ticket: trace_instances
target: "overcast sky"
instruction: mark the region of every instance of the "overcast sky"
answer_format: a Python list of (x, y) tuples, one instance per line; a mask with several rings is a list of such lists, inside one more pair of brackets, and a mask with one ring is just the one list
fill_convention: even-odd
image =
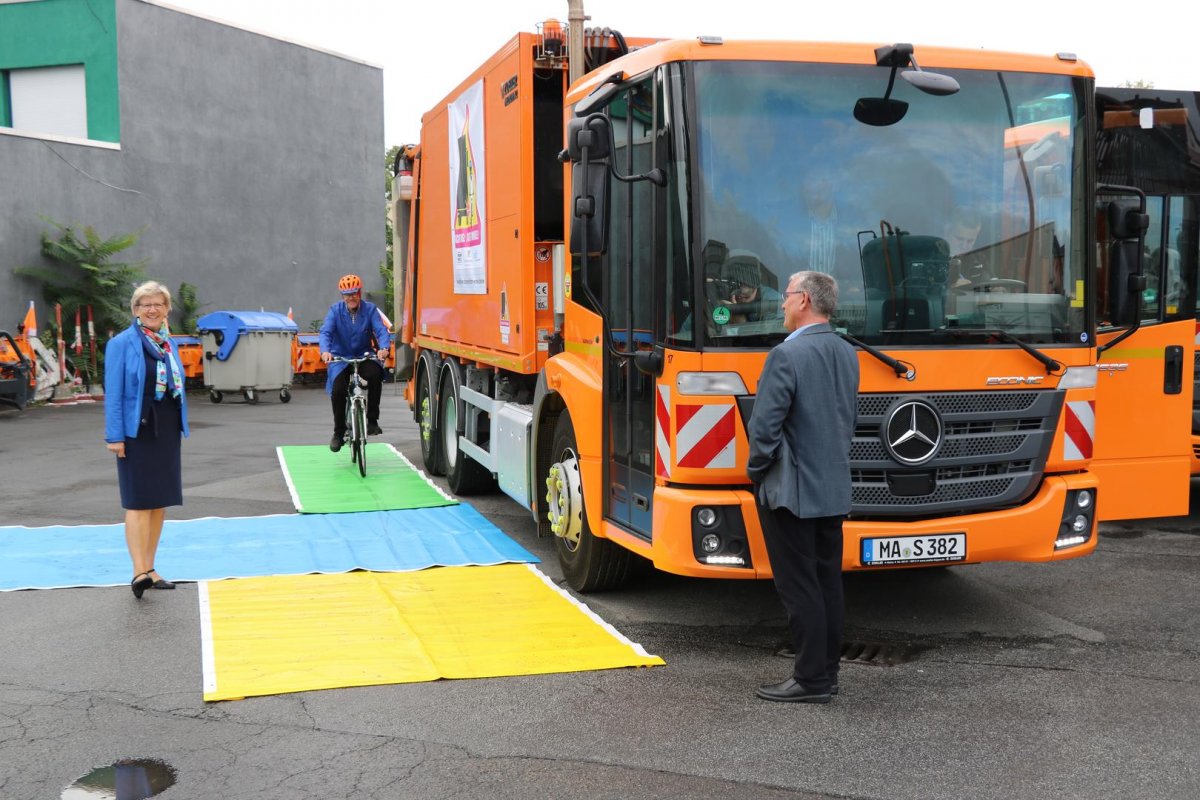
[[(1188, 0), (1093, 0), (1087, 3), (1058, 0), (1004, 0), (994, 3), (953, 0), (858, 0), (824, 1), (738, 0), (732, 4), (674, 0), (584, 0), (590, 26), (614, 28), (626, 36), (690, 38), (700, 35), (745, 38), (943, 45), (1044, 54), (1073, 52), (1094, 68), (1099, 85), (1119, 85), (1128, 81), (1148, 81), (1160, 89), (1200, 89), (1200, 71), (1194, 59), (1196, 10)], [(537, 23), (548, 18), (567, 19), (567, 0), (422, 0), (164, 0), (169, 4), (276, 36), (328, 49), (384, 68), (385, 146), (418, 141), (421, 116), (516, 32), (534, 30)]]

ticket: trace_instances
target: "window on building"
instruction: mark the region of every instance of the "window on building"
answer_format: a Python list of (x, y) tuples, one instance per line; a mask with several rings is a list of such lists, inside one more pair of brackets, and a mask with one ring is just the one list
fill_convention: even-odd
[(86, 139), (88, 135), (85, 70), (83, 64), (27, 69), (15, 69), (7, 71), (11, 122), (12, 129), (32, 133), (47, 134)]

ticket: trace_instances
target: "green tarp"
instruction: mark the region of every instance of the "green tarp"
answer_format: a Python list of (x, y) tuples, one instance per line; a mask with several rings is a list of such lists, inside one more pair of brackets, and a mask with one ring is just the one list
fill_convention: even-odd
[(390, 444), (367, 444), (367, 476), (360, 476), (357, 465), (352, 463), (349, 447), (333, 454), (326, 446), (277, 446), (278, 456), (296, 509), (302, 513), (331, 513), (425, 508), (458, 504), (456, 500), (445, 494)]

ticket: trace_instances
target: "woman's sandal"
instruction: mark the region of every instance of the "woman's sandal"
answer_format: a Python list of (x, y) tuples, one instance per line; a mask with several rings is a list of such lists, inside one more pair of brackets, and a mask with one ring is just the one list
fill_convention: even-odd
[[(175, 583), (161, 578), (161, 576), (155, 581), (151, 575), (153, 582), (151, 588), (158, 590), (172, 590), (176, 588)], [(153, 567), (145, 574), (149, 574), (157, 572)]]
[(154, 580), (147, 571), (134, 576), (131, 582), (131, 589), (135, 597), (140, 599), (145, 591), (154, 585)]

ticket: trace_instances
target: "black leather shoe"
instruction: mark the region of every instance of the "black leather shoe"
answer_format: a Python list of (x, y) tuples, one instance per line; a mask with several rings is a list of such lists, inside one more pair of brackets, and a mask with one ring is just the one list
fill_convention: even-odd
[(156, 569), (152, 567), (146, 574), (150, 576), (153, 581), (153, 583), (150, 588), (157, 590), (174, 590), (176, 587), (174, 583), (161, 578), (161, 576), (155, 577), (157, 573)]
[(335, 433), (331, 439), (329, 445), (331, 451), (337, 452), (342, 448), (344, 437), (344, 435)]
[(814, 692), (809, 690), (793, 678), (789, 678), (781, 683), (761, 686), (756, 692), (757, 697), (767, 700), (779, 702), (793, 702), (802, 703), (825, 704), (831, 702), (831, 695), (830, 691)]
[(142, 595), (147, 589), (151, 588), (154, 582), (149, 573), (145, 572), (135, 576), (131, 583), (131, 588), (132, 592), (137, 599), (141, 599)]
[(368, 422), (367, 429), (368, 435), (382, 435), (383, 431), (380, 427), (377, 422)]

